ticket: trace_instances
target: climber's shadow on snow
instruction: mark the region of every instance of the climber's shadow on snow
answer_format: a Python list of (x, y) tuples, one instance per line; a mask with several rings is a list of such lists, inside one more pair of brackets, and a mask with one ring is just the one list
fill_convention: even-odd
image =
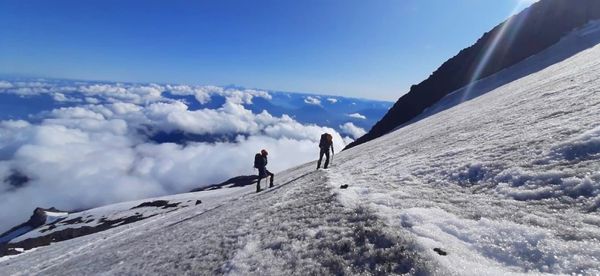
[(234, 177), (226, 181), (219, 184), (215, 184), (200, 188), (197, 188), (190, 191), (191, 192), (195, 192), (215, 190), (225, 188), (242, 187), (254, 184), (256, 184), (256, 183), (258, 179), (258, 175), (247, 175), (245, 176), (240, 176)]
[(308, 172), (303, 174), (297, 177), (287, 181), (281, 184), (277, 184), (273, 187), (260, 193), (266, 194), (264, 193), (271, 193), (277, 190), (282, 188), (282, 187), (286, 186), (291, 183), (303, 178), (315, 172), (316, 171), (310, 171)]
[[(217, 190), (227, 188), (242, 187), (251, 185), (255, 185), (258, 179), (258, 175), (247, 175), (245, 176), (240, 176), (234, 177), (226, 181), (219, 184), (215, 184), (204, 187), (191, 190), (190, 192), (195, 192)], [(276, 182), (274, 188), (269, 188), (261, 193), (271, 192), (278, 189), (283, 186), (302, 178), (312, 173), (313, 172), (307, 172), (297, 177), (280, 184)]]

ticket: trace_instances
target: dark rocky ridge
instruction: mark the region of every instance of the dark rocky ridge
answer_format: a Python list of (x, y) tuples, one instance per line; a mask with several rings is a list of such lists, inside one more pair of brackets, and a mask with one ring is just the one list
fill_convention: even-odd
[[(0, 256), (21, 254), (22, 252), (15, 249), (20, 248), (23, 250), (30, 250), (30, 249), (42, 246), (46, 246), (52, 243), (71, 239), (107, 230), (117, 226), (135, 222), (155, 216), (155, 215), (146, 216), (146, 217), (140, 214), (130, 216), (113, 220), (104, 218), (100, 219), (99, 224), (95, 226), (85, 226), (69, 228), (59, 231), (52, 232), (48, 234), (37, 237), (24, 240), (19, 242), (4, 244), (0, 244)], [(78, 218), (68, 223), (74, 225), (83, 222), (80, 218)]]
[[(150, 218), (157, 214), (145, 215), (138, 213), (122, 217), (111, 218), (105, 217), (78, 217), (67, 219), (59, 219), (49, 224), (46, 224), (47, 217), (46, 212), (65, 212), (52, 207), (48, 209), (40, 208), (36, 208), (28, 221), (12, 228), (4, 233), (0, 233), (0, 257), (7, 255), (14, 255), (19, 254), (26, 250), (41, 246), (45, 246), (51, 243), (70, 239), (103, 231), (122, 225), (131, 223)], [(215, 184), (200, 188), (195, 189), (191, 192), (205, 191), (235, 187), (240, 187), (255, 184), (258, 179), (258, 175), (248, 175), (235, 177), (219, 184)], [(166, 213), (192, 205), (182, 205), (181, 202), (170, 202), (166, 200), (154, 200), (144, 202), (129, 209), (134, 210), (142, 208), (152, 208), (166, 210), (158, 213)], [(10, 242), (14, 239), (38, 228), (44, 226), (48, 228), (39, 231), (43, 234), (38, 237), (32, 238), (18, 242)], [(99, 220), (97, 224), (93, 226), (85, 225), (94, 221)], [(202, 200), (195, 200), (193, 205), (197, 205), (202, 204)], [(65, 229), (58, 231), (53, 230), (59, 226), (63, 226)], [(66, 213), (77, 213), (84, 210), (72, 211)]]
[[(53, 207), (49, 209), (36, 208), (30, 219), (26, 222), (13, 228), (0, 236), (0, 256), (20, 254), (25, 250), (48, 245), (52, 243), (67, 240), (100, 232), (119, 226), (132, 223), (153, 217), (160, 213), (166, 214), (191, 205), (182, 205), (182, 202), (172, 202), (165, 200), (156, 200), (152, 201), (147, 201), (131, 208), (130, 210), (134, 210), (144, 208), (151, 208), (164, 210), (149, 214), (143, 214), (138, 212), (110, 218), (106, 216), (96, 217), (89, 215), (85, 217), (79, 216), (69, 219), (60, 219), (46, 225), (47, 211), (56, 212), (62, 212)], [(42, 235), (16, 242), (12, 242), (12, 240), (28, 232), (44, 226), (48, 227), (39, 231)], [(196, 200), (195, 205), (201, 204), (202, 201)], [(95, 220), (99, 221), (95, 224), (87, 225)], [(62, 230), (56, 231), (56, 227), (62, 227)]]
[(478, 65), (498, 34), (502, 31), (503, 25), (508, 24), (504, 31), (505, 35), (498, 39), (495, 51), (491, 53), (486, 65), (475, 80), (482, 79), (520, 62), (531, 56), (540, 52), (555, 44), (565, 35), (595, 19), (600, 19), (600, 0), (541, 0), (483, 35), (475, 44), (461, 51), (454, 57), (444, 63), (424, 81), (417, 85), (413, 85), (408, 93), (401, 97), (381, 120), (366, 134), (347, 146), (346, 149), (353, 147), (377, 138), (408, 122), (450, 93), (467, 85), (471, 82)]
[(53, 207), (46, 209), (38, 207), (34, 210), (32, 215), (29, 220), (25, 222), (10, 229), (4, 233), (0, 234), (0, 245), (11, 239), (9, 236), (13, 233), (21, 229), (31, 230), (43, 225), (46, 223), (47, 216), (46, 213), (47, 211), (52, 212), (64, 212)]
[(0, 235), (0, 256), (18, 254), (22, 253), (20, 252), (8, 247), (8, 242), (13, 238), (32, 230), (45, 224), (47, 219), (46, 211), (55, 212), (63, 212), (53, 207), (46, 209), (37, 207), (34, 211), (32, 215), (29, 220), (8, 230), (8, 231)]

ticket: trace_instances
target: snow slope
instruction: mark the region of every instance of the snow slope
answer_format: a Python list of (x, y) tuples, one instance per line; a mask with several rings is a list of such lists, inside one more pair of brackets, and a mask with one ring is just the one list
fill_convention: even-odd
[[(595, 46), (557, 64), (414, 123), (387, 135), (338, 154), (330, 171), (314, 171), (314, 162), (277, 174), (276, 187), (255, 195), (252, 186), (239, 188), (236, 194), (208, 204), (192, 206), (98, 233), (37, 248), (14, 257), (0, 259), (0, 275), (159, 274), (303, 275), (344, 274), (372, 274), (499, 275), (529, 273), (544, 274), (600, 274), (600, 98), (600, 46)], [(348, 189), (339, 189), (344, 184), (350, 185)]]
[(147, 273), (164, 275), (195, 274), (280, 275), (289, 273), (322, 275), (340, 272), (355, 274), (377, 271), (392, 273), (412, 272), (421, 275), (426, 269), (427, 261), (421, 260), (417, 253), (409, 250), (412, 246), (410, 241), (398, 236), (382, 232), (383, 224), (368, 210), (363, 208), (349, 209), (341, 205), (328, 185), (327, 172), (314, 170), (314, 163), (287, 171), (280, 176), (275, 187), (258, 194), (253, 193), (254, 186), (241, 187), (236, 191), (245, 191), (239, 196), (210, 205), (204, 203), (98, 233), (37, 248), (20, 255), (4, 257), (0, 262), (0, 275), (40, 274), (44, 275), (131, 274)]
[[(419, 248), (443, 270), (457, 274), (495, 274), (535, 272), (563, 274), (580, 273), (589, 275), (600, 273), (600, 106), (600, 46), (596, 46), (549, 68), (501, 87), (481, 96), (407, 126), (377, 140), (347, 151), (336, 160), (344, 166), (331, 172), (331, 177), (339, 184), (347, 183), (353, 185), (341, 196), (347, 206), (367, 206), (385, 218), (390, 232), (406, 233), (415, 238)], [(442, 257), (431, 250), (438, 247), (449, 253)]]
[(512, 66), (493, 75), (470, 84), (449, 94), (407, 123), (400, 126), (397, 129), (447, 109), (451, 108), (464, 102), (473, 99), (504, 85), (532, 74), (575, 55), (600, 43), (600, 21), (596, 20), (591, 22), (580, 28), (575, 30), (561, 39), (558, 43)]
[(54, 234), (67, 229), (87, 228), (88, 227), (92, 228), (107, 224), (110, 228), (129, 223), (132, 221), (143, 220), (176, 211), (183, 208), (187, 208), (201, 204), (203, 204), (201, 209), (210, 208), (228, 200), (233, 197), (239, 197), (242, 192), (241, 188), (232, 187), (221, 190), (216, 190), (192, 193), (187, 193), (149, 199), (126, 202), (109, 205), (79, 212), (69, 213), (59, 213), (45, 212), (48, 214), (60, 214), (48, 217), (45, 224), (33, 230), (19, 236), (11, 239), (10, 243), (15, 244), (24, 241)]

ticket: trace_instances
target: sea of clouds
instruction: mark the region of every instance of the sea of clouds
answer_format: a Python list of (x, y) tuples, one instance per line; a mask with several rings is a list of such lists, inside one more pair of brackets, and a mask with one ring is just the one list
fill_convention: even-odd
[[(257, 97), (270, 99), (270, 93), (263, 91), (201, 86), (72, 82), (67, 83), (0, 81), (0, 93), (29, 97), (49, 95), (59, 106), (24, 118), (0, 121), (0, 232), (26, 220), (35, 207), (54, 207), (64, 210), (84, 209), (117, 202), (183, 192), (199, 187), (221, 182), (233, 176), (254, 174), (253, 155), (262, 149), (269, 150), (269, 170), (276, 172), (316, 159), (320, 134), (327, 132), (333, 134), (335, 150), (341, 150), (347, 142), (365, 133), (363, 129), (348, 123), (339, 127), (354, 137), (343, 136), (332, 128), (298, 122), (288, 115), (274, 116), (265, 111), (256, 114), (244, 107)], [(158, 133), (180, 132), (189, 135), (234, 137), (210, 142), (186, 141), (182, 143), (159, 143), (151, 138)], [(225, 101), (219, 108), (191, 110), (185, 101), (166, 97), (165, 90), (172, 95), (192, 96), (198, 103), (207, 104), (215, 94), (225, 97)]]

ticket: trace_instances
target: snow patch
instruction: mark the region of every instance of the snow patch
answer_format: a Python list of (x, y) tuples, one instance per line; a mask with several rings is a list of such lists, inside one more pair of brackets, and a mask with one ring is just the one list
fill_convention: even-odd
[(46, 224), (50, 224), (57, 221), (58, 220), (68, 217), (69, 213), (65, 212), (57, 212), (45, 211), (46, 217)]
[(496, 190), (498, 193), (506, 195), (518, 200), (537, 200), (549, 198), (556, 198), (567, 201), (567, 197), (575, 200), (581, 197), (586, 198), (592, 198), (597, 196), (600, 192), (600, 173), (581, 176), (574, 175), (574, 172), (568, 170), (564, 171), (552, 171), (538, 172), (530, 171), (518, 168), (511, 168), (500, 173), (495, 179), (498, 184)]
[[(491, 270), (497, 273), (533, 272), (544, 273), (571, 273), (570, 267), (574, 266), (583, 271), (592, 271), (596, 269), (595, 263), (600, 256), (600, 248), (589, 247), (585, 242), (572, 241), (568, 242), (561, 242), (549, 231), (539, 228), (517, 224), (509, 221), (483, 219), (477, 220), (464, 219), (439, 209), (410, 208), (402, 211), (398, 214), (390, 213), (396, 218), (396, 223), (416, 235), (422, 246), (426, 247), (426, 252), (430, 252), (430, 257), (434, 258), (457, 274), (461, 274), (467, 271), (474, 274), (481, 273), (485, 274)], [(449, 254), (446, 256), (440, 256), (434, 252), (432, 248), (441, 248)], [(576, 260), (577, 263), (564, 262), (568, 259)]]

